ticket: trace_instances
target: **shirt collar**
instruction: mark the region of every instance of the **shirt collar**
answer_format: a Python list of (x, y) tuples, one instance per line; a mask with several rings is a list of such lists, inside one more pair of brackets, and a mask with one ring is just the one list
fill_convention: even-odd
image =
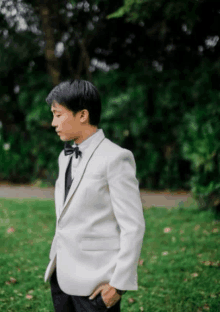
[(75, 144), (75, 141), (73, 145), (72, 145), (73, 147), (77, 145), (78, 146), (80, 151), (82, 152), (86, 150), (84, 149), (87, 149), (89, 146), (91, 142), (97, 134), (100, 130), (101, 132), (101, 129), (97, 129), (97, 131), (86, 139), (79, 144)]

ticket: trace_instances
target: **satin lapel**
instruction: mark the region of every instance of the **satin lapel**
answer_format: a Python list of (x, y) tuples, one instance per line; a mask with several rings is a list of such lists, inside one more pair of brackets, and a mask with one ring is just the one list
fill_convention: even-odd
[(69, 162), (70, 156), (66, 156), (63, 154), (61, 161), (60, 167), (59, 182), (59, 195), (61, 195), (57, 198), (59, 198), (59, 204), (57, 209), (57, 215), (60, 216), (61, 212), (62, 212), (64, 199), (65, 189), (65, 175), (67, 167)]
[[(89, 146), (87, 150), (85, 151), (85, 155), (83, 155), (83, 157), (78, 167), (77, 168), (76, 174), (73, 181), (67, 197), (63, 206), (62, 212), (60, 215), (58, 222), (59, 222), (66, 210), (68, 206), (67, 205), (70, 199), (76, 190), (82, 178), (87, 165), (89, 161), (93, 154), (100, 144), (105, 138), (103, 131), (100, 131), (92, 141)], [(62, 192), (64, 195), (65, 177), (65, 171), (62, 177), (63, 192)], [(68, 161), (65, 166), (65, 169), (67, 166)]]

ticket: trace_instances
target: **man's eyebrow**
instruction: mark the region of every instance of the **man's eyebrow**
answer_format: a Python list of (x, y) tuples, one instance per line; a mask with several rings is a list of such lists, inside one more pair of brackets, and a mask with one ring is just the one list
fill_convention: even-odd
[(53, 109), (51, 109), (51, 112), (61, 112), (61, 110)]

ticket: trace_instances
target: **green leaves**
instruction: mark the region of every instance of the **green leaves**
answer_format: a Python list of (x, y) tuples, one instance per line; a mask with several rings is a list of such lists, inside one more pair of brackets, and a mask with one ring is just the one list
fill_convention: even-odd
[(213, 194), (215, 194), (215, 201), (220, 195), (220, 184), (218, 181), (219, 169), (218, 159), (220, 151), (220, 141), (219, 143), (220, 129), (218, 124), (213, 124), (213, 120), (206, 107), (198, 106), (185, 115), (184, 135), (182, 131), (182, 138), (183, 142), (182, 147), (183, 156), (191, 162), (193, 173), (190, 182), (194, 196), (200, 201), (200, 206), (206, 207), (213, 205), (212, 198)]
[(199, 1), (193, 0), (164, 1), (162, 0), (124, 0), (124, 5), (118, 9), (118, 10), (107, 16), (108, 19), (114, 18), (118, 18), (122, 17), (126, 15), (128, 21), (132, 22), (137, 23), (144, 19), (148, 19), (152, 18), (153, 14), (157, 13), (161, 10), (162, 19), (168, 21), (172, 19), (177, 20), (182, 19), (188, 27), (188, 30), (193, 27), (196, 21), (198, 20), (197, 9), (200, 4)]
[(71, 5), (72, 3), (72, 8), (74, 8), (76, 4), (77, 3), (73, 0), (70, 0)]
[(124, 7), (119, 8), (117, 11), (107, 16), (108, 19), (115, 18), (117, 18), (122, 17), (126, 12), (127, 14), (128, 9), (124, 6)]
[(132, 0), (124, 0), (124, 5), (121, 7), (115, 12), (107, 16), (108, 19), (114, 18), (118, 18), (123, 16), (126, 13), (130, 13), (130, 11), (132, 7), (134, 4), (143, 2), (144, 1)]

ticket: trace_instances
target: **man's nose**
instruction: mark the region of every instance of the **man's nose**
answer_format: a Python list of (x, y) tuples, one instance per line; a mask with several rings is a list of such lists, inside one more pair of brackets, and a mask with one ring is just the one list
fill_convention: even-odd
[(54, 121), (54, 120), (53, 118), (51, 125), (52, 127), (56, 127), (56, 125)]

